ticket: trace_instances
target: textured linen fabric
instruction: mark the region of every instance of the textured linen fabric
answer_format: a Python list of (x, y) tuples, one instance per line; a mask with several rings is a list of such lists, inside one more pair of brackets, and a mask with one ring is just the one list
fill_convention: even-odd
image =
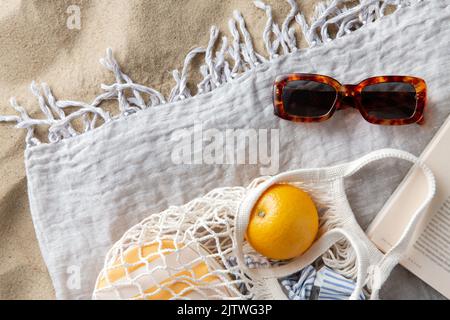
[[(404, 8), (349, 35), (316, 48), (301, 50), (260, 66), (241, 77), (209, 93), (183, 101), (148, 109), (106, 124), (100, 128), (58, 143), (28, 148), (25, 153), (31, 211), (42, 253), (49, 270), (58, 298), (89, 298), (106, 252), (113, 243), (129, 228), (153, 212), (161, 211), (171, 205), (180, 205), (217, 187), (245, 185), (261, 174), (258, 165), (177, 165), (170, 159), (176, 143), (171, 140), (172, 133), (179, 129), (192, 129), (196, 123), (201, 123), (204, 129), (215, 128), (220, 130), (246, 128), (279, 129), (280, 150), (279, 171), (298, 168), (324, 166), (353, 159), (375, 149), (385, 147), (398, 148), (417, 154), (421, 152), (450, 112), (450, 1), (425, 1), (413, 7)], [(354, 109), (337, 112), (331, 120), (318, 124), (301, 124), (284, 121), (274, 116), (271, 98), (271, 87), (274, 79), (279, 73), (306, 72), (330, 75), (343, 83), (355, 83), (367, 77), (388, 74), (408, 74), (424, 78), (428, 85), (429, 101), (425, 124), (394, 127), (377, 126), (367, 123)], [(381, 165), (371, 166), (347, 181), (347, 194), (361, 224), (366, 226), (371, 220), (404, 176), (408, 167), (402, 163), (390, 161)], [(387, 282), (380, 298), (441, 298), (439, 294), (399, 266)], [(81, 279), (80, 287), (72, 284), (74, 267), (80, 270)]]

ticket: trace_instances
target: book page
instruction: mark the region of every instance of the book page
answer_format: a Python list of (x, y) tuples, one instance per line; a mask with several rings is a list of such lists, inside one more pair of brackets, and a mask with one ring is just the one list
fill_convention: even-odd
[[(421, 156), (421, 158), (434, 173), (437, 185), (437, 193), (417, 229), (401, 264), (417, 276), (448, 298), (450, 298), (450, 120), (447, 120)], [(414, 166), (407, 176), (391, 197), (367, 230), (368, 237), (384, 252), (388, 250), (397, 242), (414, 213), (424, 200), (428, 189), (426, 180), (422, 172)]]
[(432, 215), (425, 227), (425, 228), (413, 245), (413, 249), (418, 251), (432, 261), (450, 275), (450, 197), (448, 197), (436, 214)]

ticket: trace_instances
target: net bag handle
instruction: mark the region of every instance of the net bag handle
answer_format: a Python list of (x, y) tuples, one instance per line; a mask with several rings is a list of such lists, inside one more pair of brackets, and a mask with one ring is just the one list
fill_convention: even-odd
[[(357, 299), (363, 288), (369, 265), (368, 253), (360, 250), (356, 239), (344, 229), (336, 228), (326, 232), (303, 254), (285, 265), (262, 269), (249, 269), (245, 264), (243, 250), (244, 237), (252, 209), (265, 190), (276, 183), (285, 183), (301, 181), (330, 181), (340, 178), (344, 178), (352, 175), (373, 161), (389, 158), (402, 159), (411, 162), (421, 170), (425, 176), (428, 184), (428, 193), (421, 206), (417, 209), (397, 243), (388, 251), (379, 264), (372, 268), (373, 278), (371, 298), (377, 298), (380, 287), (388, 277), (393, 267), (398, 263), (410, 240), (417, 225), (436, 192), (436, 184), (434, 176), (430, 169), (414, 155), (404, 151), (393, 149), (382, 149), (370, 153), (358, 159), (351, 162), (335, 166), (317, 169), (302, 169), (285, 172), (267, 180), (248, 192), (240, 206), (235, 221), (235, 238), (236, 242), (235, 253), (238, 265), (251, 279), (262, 280), (276, 279), (290, 275), (302, 269), (317, 259), (339, 240), (346, 238), (355, 250), (358, 271), (356, 288), (349, 299)], [(278, 281), (272, 282), (268, 289), (272, 291), (273, 297), (277, 299), (287, 299), (286, 295), (282, 291)]]

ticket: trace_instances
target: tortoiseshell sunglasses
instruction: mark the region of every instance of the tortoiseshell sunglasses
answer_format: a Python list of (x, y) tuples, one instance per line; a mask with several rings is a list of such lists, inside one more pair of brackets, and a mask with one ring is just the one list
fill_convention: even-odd
[(273, 98), (276, 115), (284, 119), (296, 122), (319, 122), (329, 119), (335, 111), (349, 107), (357, 108), (365, 120), (373, 124), (388, 125), (402, 125), (414, 123), (422, 124), (424, 120), (424, 111), (426, 103), (426, 84), (424, 80), (416, 77), (404, 76), (383, 76), (368, 78), (356, 85), (343, 85), (333, 78), (324, 75), (296, 73), (297, 74), (282, 75), (277, 77), (273, 89)]

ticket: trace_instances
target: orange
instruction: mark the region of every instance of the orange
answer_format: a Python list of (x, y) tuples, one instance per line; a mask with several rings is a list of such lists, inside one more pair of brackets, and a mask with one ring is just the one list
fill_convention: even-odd
[(319, 219), (316, 207), (310, 196), (304, 191), (294, 186), (287, 184), (275, 184), (265, 191), (259, 199), (252, 210), (249, 223), (246, 234), (246, 239), (257, 252), (269, 258), (279, 260), (290, 259), (298, 256), (304, 253), (311, 245), (317, 236), (319, 225)]

